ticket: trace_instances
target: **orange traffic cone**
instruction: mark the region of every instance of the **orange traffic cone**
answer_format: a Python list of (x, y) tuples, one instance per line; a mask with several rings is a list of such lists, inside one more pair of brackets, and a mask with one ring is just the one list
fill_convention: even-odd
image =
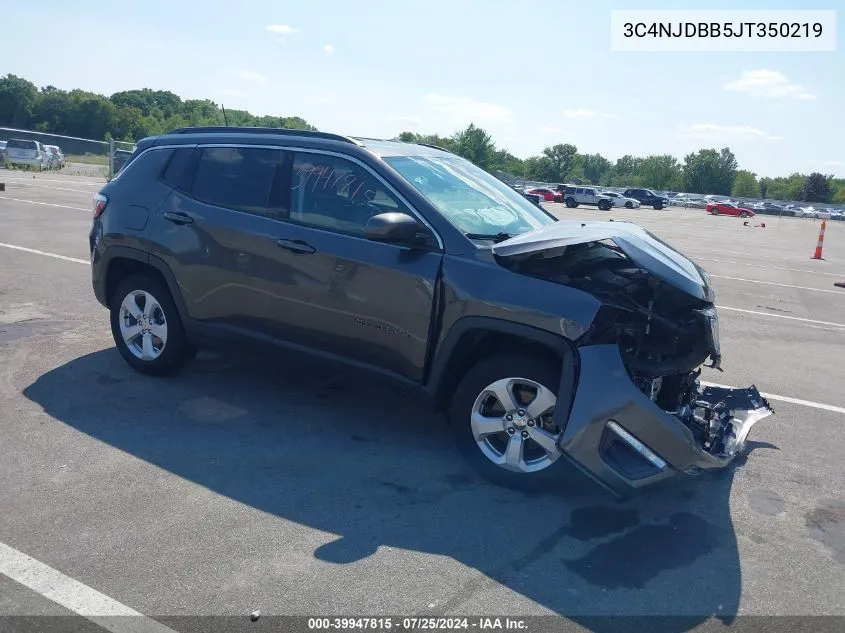
[(815, 259), (819, 260), (823, 259), (822, 254), (824, 234), (826, 227), (826, 219), (822, 219), (818, 241), (814, 254), (810, 259)]

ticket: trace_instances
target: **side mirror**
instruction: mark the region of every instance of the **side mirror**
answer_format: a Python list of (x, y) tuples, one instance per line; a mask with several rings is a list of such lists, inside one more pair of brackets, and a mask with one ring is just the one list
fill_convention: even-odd
[(425, 229), (418, 220), (405, 213), (397, 212), (386, 212), (371, 217), (365, 227), (365, 235), (369, 240), (410, 245), (420, 245), (425, 243), (426, 233)]

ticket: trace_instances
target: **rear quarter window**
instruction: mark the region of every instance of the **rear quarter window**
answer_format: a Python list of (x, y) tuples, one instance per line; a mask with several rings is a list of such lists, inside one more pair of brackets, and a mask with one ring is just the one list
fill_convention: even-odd
[(38, 150), (39, 146), (37, 142), (32, 140), (10, 139), (7, 144), (7, 149), (15, 149), (34, 150)]

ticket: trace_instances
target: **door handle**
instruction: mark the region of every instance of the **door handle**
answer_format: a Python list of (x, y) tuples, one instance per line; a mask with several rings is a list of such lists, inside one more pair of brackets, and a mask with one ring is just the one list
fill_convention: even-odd
[(310, 254), (316, 252), (316, 249), (305, 242), (300, 240), (277, 239), (275, 242), (277, 246), (285, 249), (297, 254)]
[(166, 219), (178, 225), (190, 224), (194, 222), (193, 218), (187, 215), (179, 213), (171, 212), (165, 212), (161, 215)]

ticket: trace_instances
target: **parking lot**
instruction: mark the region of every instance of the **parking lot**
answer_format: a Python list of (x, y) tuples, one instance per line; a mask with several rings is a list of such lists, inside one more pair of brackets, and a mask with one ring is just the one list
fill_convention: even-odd
[[(845, 615), (845, 290), (832, 285), (845, 280), (845, 224), (827, 223), (823, 261), (811, 260), (821, 221), (807, 219), (711, 217), (701, 209), (627, 210), (566, 209), (561, 203), (545, 205), (563, 218), (634, 220), (702, 265), (711, 274), (720, 310), (724, 373), (706, 369), (703, 380), (730, 386), (758, 385), (777, 412), (754, 428), (749, 458), (731, 469), (620, 502), (585, 481), (561, 482), (560, 492), (527, 495), (489, 486), (464, 465), (443, 423), (411, 397), (345, 370), (280, 356), (257, 359), (206, 353), (175, 379), (152, 379), (132, 372), (113, 347), (107, 311), (92, 297), (87, 246), (92, 197), (102, 182), (95, 178), (0, 172), (0, 321), (0, 545), (34, 558), (57, 575), (98, 591), (119, 604), (156, 619), (182, 615), (292, 614), (303, 615), (560, 615), (591, 630), (614, 624), (589, 615), (690, 615), (684, 626), (718, 615)], [(0, 615), (70, 613), (45, 596), (0, 574)]]

